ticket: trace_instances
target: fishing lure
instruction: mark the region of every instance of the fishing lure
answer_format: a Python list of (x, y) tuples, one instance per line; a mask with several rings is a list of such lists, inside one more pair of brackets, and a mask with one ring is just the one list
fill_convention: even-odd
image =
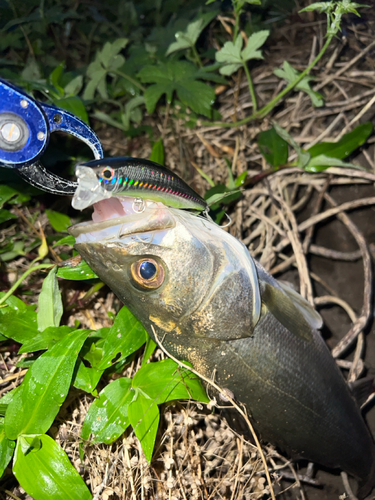
[(206, 210), (208, 206), (206, 201), (191, 188), (177, 175), (167, 168), (149, 160), (140, 159), (129, 157), (118, 157), (114, 158), (95, 160), (77, 165), (75, 173), (78, 181), (78, 187), (73, 197), (72, 206), (76, 209), (81, 210), (99, 201), (114, 196), (118, 197), (127, 196), (159, 202), (171, 207), (195, 210), (200, 212)]

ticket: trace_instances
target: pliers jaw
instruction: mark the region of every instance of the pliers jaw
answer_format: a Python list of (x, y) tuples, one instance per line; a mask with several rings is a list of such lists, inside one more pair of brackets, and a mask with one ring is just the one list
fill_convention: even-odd
[(0, 79), (0, 165), (15, 169), (23, 179), (34, 186), (51, 193), (58, 194), (73, 195), (77, 187), (77, 183), (63, 178), (49, 171), (43, 167), (39, 160), (48, 145), (50, 134), (55, 131), (61, 131), (71, 134), (86, 143), (92, 150), (95, 158), (99, 159), (103, 157), (102, 147), (97, 136), (87, 124), (72, 114), (59, 108), (36, 101), (19, 89)]

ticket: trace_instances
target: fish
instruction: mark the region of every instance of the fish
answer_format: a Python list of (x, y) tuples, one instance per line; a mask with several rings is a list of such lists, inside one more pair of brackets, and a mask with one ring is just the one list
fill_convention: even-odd
[(323, 321), (312, 306), (287, 284), (277, 281), (253, 258), (243, 243), (206, 218), (156, 202), (146, 200), (143, 213), (134, 212), (131, 198), (113, 198), (95, 203), (92, 220), (71, 227), (69, 231), (76, 239), (75, 248), (95, 272), (142, 323), (150, 336), (177, 359), (189, 361), (198, 372), (208, 379), (212, 379), (245, 406), (253, 426), (262, 440), (271, 443), (293, 458), (302, 458), (330, 468), (344, 470), (358, 480), (358, 498), (364, 498), (373, 488), (375, 481), (375, 448), (372, 436), (362, 416), (358, 405), (319, 331)]
[(141, 199), (146, 199), (161, 202), (168, 206), (200, 212), (207, 209), (207, 202), (176, 174), (166, 167), (149, 160), (127, 157), (106, 158), (78, 164), (75, 169), (78, 185), (73, 197), (72, 204), (73, 208), (81, 210), (101, 200), (117, 196), (129, 196)]

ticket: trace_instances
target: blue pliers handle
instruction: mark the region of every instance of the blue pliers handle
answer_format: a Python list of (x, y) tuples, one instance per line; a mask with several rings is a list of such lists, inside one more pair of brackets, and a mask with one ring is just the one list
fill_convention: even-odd
[(72, 114), (64, 110), (35, 100), (21, 90), (0, 78), (0, 165), (15, 169), (22, 178), (34, 186), (51, 193), (58, 194), (73, 195), (77, 187), (77, 183), (60, 177), (44, 168), (39, 161), (48, 144), (51, 132), (62, 131), (71, 134), (86, 143), (93, 152), (95, 159), (99, 159), (103, 157), (102, 147), (99, 139), (90, 127), (84, 122)]

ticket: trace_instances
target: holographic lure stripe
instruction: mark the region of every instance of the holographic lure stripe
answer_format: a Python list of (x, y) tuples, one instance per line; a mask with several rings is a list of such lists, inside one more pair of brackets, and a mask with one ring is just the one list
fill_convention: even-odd
[(117, 196), (122, 194), (132, 196), (146, 197), (147, 192), (152, 193), (152, 197), (157, 196), (167, 205), (180, 207), (182, 202), (184, 208), (190, 208), (198, 210), (204, 210), (208, 207), (206, 201), (201, 197), (177, 175), (169, 169), (151, 161), (128, 157), (115, 158), (96, 160), (81, 164), (94, 169), (103, 187)]

